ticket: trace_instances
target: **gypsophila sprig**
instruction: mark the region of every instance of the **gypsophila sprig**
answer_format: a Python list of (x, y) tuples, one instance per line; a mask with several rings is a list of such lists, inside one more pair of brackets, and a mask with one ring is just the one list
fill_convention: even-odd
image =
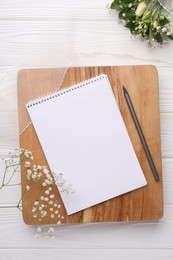
[(129, 28), (131, 32), (136, 38), (145, 39), (148, 47), (154, 46), (160, 46), (164, 43), (168, 43), (168, 40), (173, 40), (173, 29), (169, 15), (163, 8), (160, 4), (158, 0), (149, 0), (151, 1), (144, 0), (140, 1), (136, 0), (115, 0), (110, 4), (110, 9), (118, 11), (118, 19), (122, 22), (125, 27)]
[(63, 192), (67, 194), (74, 194), (75, 192), (72, 188), (71, 184), (68, 184), (63, 177), (63, 174), (62, 173), (58, 173), (58, 174), (54, 172), (52, 173), (54, 177), (55, 183), (57, 186), (60, 192)]
[[(0, 157), (4, 164), (4, 171), (1, 176), (0, 183), (0, 191), (5, 188), (9, 186), (16, 186), (18, 185), (23, 187), (21, 197), (16, 205), (0, 206), (0, 208), (16, 208), (23, 212), (28, 217), (32, 219), (32, 223), (47, 223), (43, 220), (46, 218), (52, 219), (53, 223), (62, 224), (65, 218), (61, 212), (62, 207), (55, 195), (58, 186), (60, 192), (63, 192), (67, 194), (73, 194), (74, 192), (71, 186), (65, 181), (62, 173), (51, 173), (47, 167), (43, 165), (36, 165), (34, 162), (34, 158), (32, 152), (28, 150), (21, 149), (17, 149), (13, 152), (11, 152), (5, 157)], [(54, 237), (54, 227), (37, 227), (36, 231), (37, 231), (36, 237)], [(14, 177), (19, 171), (19, 166), (22, 166), (22, 174), (25, 175), (21, 178), (24, 181), (15, 183), (15, 179)], [(25, 206), (22, 206), (22, 200), (25, 200)], [(37, 185), (37, 189), (35, 189), (35, 185)], [(41, 190), (37, 190), (39, 186)], [(28, 198), (29, 203), (26, 203)], [(32, 201), (29, 199), (32, 197)], [(27, 212), (26, 214), (25, 209)]]

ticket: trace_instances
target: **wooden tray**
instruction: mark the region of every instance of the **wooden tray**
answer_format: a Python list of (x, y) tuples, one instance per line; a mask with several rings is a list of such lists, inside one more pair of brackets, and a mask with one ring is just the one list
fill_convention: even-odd
[[(156, 220), (160, 219), (163, 214), (163, 199), (162, 178), (161, 157), (160, 134), (160, 116), (159, 109), (158, 78), (157, 71), (154, 66), (148, 65), (146, 66), (118, 66), (96, 67), (89, 67), (69, 68), (66, 73), (62, 84), (61, 89), (99, 74), (103, 73), (107, 74), (111, 83), (115, 97), (117, 101), (137, 156), (148, 183), (146, 187), (133, 191), (110, 200), (87, 209), (69, 216), (67, 215), (59, 194), (56, 187), (54, 190), (56, 204), (60, 204), (63, 206), (59, 210), (59, 214), (52, 219), (50, 214), (40, 220), (39, 218), (33, 218), (32, 214), (33, 202), (37, 200), (40, 189), (40, 183), (34, 184), (34, 188), (24, 194), (23, 199), (23, 216), (25, 224), (45, 224), (56, 223), (60, 220), (64, 223), (104, 222), (119, 221), (133, 221)], [(47, 94), (58, 89), (58, 76), (62, 73), (62, 69), (28, 69), (19, 71), (18, 76), (18, 91), (19, 121), (20, 129), (25, 127), (29, 119), (25, 106), (28, 101), (39, 96)], [(155, 181), (136, 130), (125, 100), (123, 95), (122, 84), (124, 84), (132, 100), (139, 120), (160, 177), (159, 183)], [(34, 163), (48, 166), (32, 124), (30, 124), (20, 135), (20, 146), (25, 149), (31, 150), (34, 156)], [(26, 169), (21, 167), (22, 185), (22, 192), (26, 187)], [(46, 211), (49, 211), (49, 207), (47, 207)], [(42, 187), (43, 195), (44, 191)]]

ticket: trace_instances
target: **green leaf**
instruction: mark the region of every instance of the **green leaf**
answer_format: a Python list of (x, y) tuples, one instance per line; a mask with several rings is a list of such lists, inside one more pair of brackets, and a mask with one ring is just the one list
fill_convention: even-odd
[(136, 0), (124, 0), (124, 2), (125, 4), (132, 3)]
[(126, 18), (121, 15), (124, 13), (124, 10), (121, 10), (118, 15), (118, 16), (120, 19), (124, 19)]
[(167, 37), (171, 40), (173, 40), (173, 34), (171, 35), (170, 35)]
[(135, 16), (135, 11), (134, 11), (130, 9), (129, 8), (126, 12), (126, 17), (130, 19), (131, 19), (135, 18), (136, 14)]
[(134, 23), (131, 21), (129, 22), (124, 26), (130, 29), (130, 30), (132, 34), (135, 30), (135, 26), (136, 27), (135, 23)]
[[(127, 21), (131, 20), (132, 21), (135, 17), (135, 12), (131, 10), (126, 8), (126, 9), (121, 10), (119, 13), (119, 18), (124, 20), (126, 21), (129, 20)], [(122, 15), (125, 14), (125, 16)]]
[(152, 39), (155, 38), (153, 32), (152, 28), (153, 27), (149, 26), (149, 35)]
[(115, 1), (111, 3), (110, 9), (117, 10), (115, 11), (120, 11), (121, 9), (120, 5), (119, 0), (115, 0)]
[(170, 22), (165, 16), (161, 16), (164, 18), (160, 19), (159, 20), (159, 25), (161, 26), (165, 26), (165, 25), (170, 23)]
[(161, 34), (159, 33), (158, 32), (155, 36), (155, 40), (158, 42), (162, 43), (163, 40)]

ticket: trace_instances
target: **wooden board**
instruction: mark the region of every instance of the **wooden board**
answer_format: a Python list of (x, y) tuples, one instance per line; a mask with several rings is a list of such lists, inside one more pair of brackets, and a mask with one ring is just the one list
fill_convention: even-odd
[[(56, 204), (60, 204), (63, 206), (59, 210), (60, 215), (57, 215), (52, 219), (49, 211), (50, 205), (46, 209), (49, 214), (40, 221), (40, 217), (34, 218), (32, 214), (33, 202), (37, 199), (40, 192), (44, 195), (44, 189), (40, 187), (40, 183), (35, 183), (33, 188), (24, 194), (23, 199), (23, 216), (25, 224), (45, 224), (56, 223), (60, 220), (64, 223), (106, 222), (117, 221), (133, 221), (156, 220), (160, 219), (163, 214), (163, 199), (162, 176), (161, 156), (160, 133), (160, 120), (157, 69), (153, 65), (140, 66), (116, 66), (68, 68), (61, 86), (61, 89), (102, 73), (107, 74), (112, 86), (113, 92), (117, 101), (126, 126), (131, 140), (141, 166), (148, 183), (146, 187), (130, 192), (110, 200), (69, 216), (67, 215), (57, 188), (55, 186), (53, 191), (55, 195)], [(19, 121), (20, 129), (23, 130), (29, 121), (29, 118), (25, 106), (28, 101), (56, 90), (60, 87), (57, 83), (62, 75), (62, 69), (28, 69), (19, 71), (18, 76), (18, 91)], [(131, 98), (144, 134), (160, 177), (159, 183), (155, 181), (138, 135), (123, 95), (122, 84), (124, 84)], [(20, 146), (33, 152), (35, 164), (47, 165), (47, 163), (32, 124), (30, 124), (20, 135)], [(27, 183), (25, 171), (27, 170), (21, 166), (22, 186), (22, 192), (24, 192)]]

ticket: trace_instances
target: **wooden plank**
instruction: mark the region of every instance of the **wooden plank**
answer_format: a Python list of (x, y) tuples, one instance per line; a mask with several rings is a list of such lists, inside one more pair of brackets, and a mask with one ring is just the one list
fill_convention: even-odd
[[(118, 67), (92, 67), (70, 68), (66, 73), (61, 88), (63, 88), (102, 73), (107, 74), (111, 83), (115, 97), (118, 103), (133, 145), (143, 170), (148, 182), (148, 186), (118, 197), (75, 214), (67, 216), (64, 206), (61, 210), (61, 214), (65, 217), (63, 223), (72, 223), (110, 221), (136, 221), (158, 219), (162, 217), (163, 211), (162, 179), (161, 166), (160, 133), (158, 85), (157, 72), (154, 66), (126, 66)], [(27, 100), (52, 91), (57, 88), (57, 81), (58, 69), (39, 69), (37, 70), (23, 70), (19, 72), (18, 77), (19, 122), (20, 122), (20, 128), (24, 129), (25, 125), (21, 125), (29, 119), (25, 107)], [(125, 84), (135, 106), (136, 111), (142, 126), (143, 131), (145, 135), (158, 171), (160, 176), (160, 182), (155, 182), (146, 158), (140, 141), (123, 96), (121, 84)], [(46, 161), (33, 127), (32, 124), (20, 135), (20, 143), (21, 147), (32, 151), (34, 155), (37, 164), (46, 165)], [(34, 191), (27, 192), (23, 198), (24, 216), (24, 220), (27, 224), (40, 223), (38, 219), (34, 220), (31, 214), (34, 200), (37, 200), (40, 189), (39, 182), (34, 187)], [(22, 189), (24, 193), (27, 182), (26, 179), (25, 169), (22, 167)], [(57, 223), (57, 218), (52, 220), (49, 215), (43, 219), (41, 223)], [(54, 190), (57, 201), (63, 205), (57, 189)]]
[(120, 260), (132, 260), (130, 259), (137, 260), (172, 260), (173, 256), (173, 249), (135, 249), (105, 249), (107, 248), (101, 249), (102, 248), (96, 249), (91, 249), (93, 250), (87, 249), (52, 249), (48, 251), (42, 248), (43, 249), (31, 249), (33, 250), (25, 249), (10, 249), (1, 250), (1, 255), (2, 259), (14, 260), (13, 259), (21, 260), (26, 259), (24, 260), (36, 259), (40, 257), (43, 260), (47, 260), (59, 258), (62, 260), (66, 260), (69, 258), (72, 260), (81, 260), (81, 258), (84, 260), (94, 260), (99, 258), (99, 260), (105, 260), (105, 258), (108, 260), (113, 260), (117, 257)]
[[(169, 159), (165, 158), (166, 159), (162, 159), (163, 182), (164, 198), (164, 205), (173, 205), (173, 198), (172, 194), (173, 188), (173, 173), (172, 175), (173, 169), (173, 159)], [(3, 205), (3, 206), (12, 205), (17, 205), (17, 204), (21, 197), (21, 187), (19, 186), (16, 186), (12, 187), (4, 188), (4, 189), (0, 191), (0, 206)], [(15, 176), (13, 180), (13, 183), (19, 183), (21, 182), (20, 177), (20, 171), (17, 171)], [(2, 162), (0, 160), (0, 172), (3, 173), (3, 169), (4, 169)], [(1, 177), (0, 179), (2, 179), (2, 175)]]
[(26, 0), (24, 5), (22, 4), (22, 0), (16, 0), (15, 3), (8, 0), (6, 1), (2, 0), (1, 3), (0, 15), (1, 19), (8, 20), (37, 20), (46, 20), (50, 19), (67, 20), (97, 20), (110, 19), (109, 11), (106, 8), (107, 4), (108, 4), (107, 0), (100, 0), (99, 2), (96, 0), (90, 0), (82, 2), (82, 4), (68, 0), (61, 1), (51, 0), (49, 3), (47, 0), (37, 1), (32, 0), (28, 1)]
[[(138, 63), (145, 62), (154, 64), (158, 63), (162, 63), (168, 66), (173, 65), (173, 55), (171, 51), (173, 44), (171, 41), (167, 46), (167, 53), (163, 47), (151, 51), (146, 48), (146, 43), (138, 40), (131, 39), (129, 30), (125, 28), (111, 17), (110, 20), (94, 21), (83, 21), (79, 22), (74, 20), (72, 21), (68, 20), (64, 21), (60, 20), (54, 21), (50, 19), (45, 21), (22, 21), (0, 21), (0, 40), (1, 64), (5, 66), (12, 65), (20, 65), (18, 66), (28, 65), (33, 67), (38, 66), (43, 67), (52, 66), (59, 66), (59, 56), (72, 55), (74, 56), (83, 54), (80, 56), (98, 54), (110, 54), (114, 55), (114, 61), (117, 62), (117, 59), (122, 60), (127, 64), (127, 59), (131, 61), (133, 58), (133, 64)], [(69, 58), (69, 63), (74, 61)]]
[(172, 82), (173, 68), (158, 68), (159, 82), (159, 87), (160, 105), (160, 109), (161, 113), (173, 113), (173, 93)]
[[(3, 248), (8, 250), (16, 248), (17, 249), (47, 249), (48, 251), (54, 249), (68, 249), (75, 250), (87, 249), (92, 251), (94, 249), (103, 249), (107, 250), (116, 249), (157, 249), (155, 250), (164, 249), (165, 251), (172, 249), (173, 233), (173, 206), (167, 206), (163, 209), (165, 210), (164, 218), (159, 221), (152, 221), (133, 223), (98, 223), (75, 225), (53, 225), (55, 231), (54, 235), (56, 239), (35, 239), (36, 229), (38, 227), (25, 225), (22, 220), (22, 215), (20, 211), (16, 209), (0, 209), (0, 223), (1, 221), (0, 230), (0, 241), (1, 249)], [(48, 226), (43, 226), (42, 228), (47, 230)]]
[(173, 129), (173, 123), (172, 125), (173, 119), (173, 113), (165, 113), (161, 114), (161, 141), (163, 145), (162, 148), (162, 156), (165, 158), (169, 158), (173, 157), (173, 141), (172, 137)]

